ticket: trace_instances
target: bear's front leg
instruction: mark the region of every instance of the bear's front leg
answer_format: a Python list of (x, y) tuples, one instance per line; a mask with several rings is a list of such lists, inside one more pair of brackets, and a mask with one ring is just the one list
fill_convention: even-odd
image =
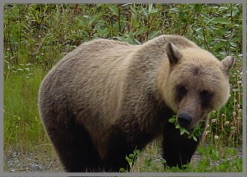
[(105, 158), (101, 160), (101, 170), (105, 172), (120, 172), (121, 168), (127, 171), (131, 170), (130, 169), (130, 167), (126, 159), (125, 158), (127, 153), (122, 152), (115, 149), (111, 152), (109, 152)]
[(197, 137), (197, 141), (193, 140), (194, 139), (189, 139), (187, 135), (180, 135), (180, 130), (175, 128), (174, 124), (170, 123), (166, 126), (164, 130), (162, 146), (163, 150), (163, 158), (164, 158), (166, 162), (165, 166), (174, 167), (178, 166), (181, 169), (185, 168), (182, 166), (190, 163), (192, 157), (197, 148), (198, 144), (200, 143), (201, 137)]

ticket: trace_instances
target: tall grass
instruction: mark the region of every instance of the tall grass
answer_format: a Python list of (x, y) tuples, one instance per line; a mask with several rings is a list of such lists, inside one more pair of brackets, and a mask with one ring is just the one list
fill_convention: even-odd
[(32, 68), (32, 76), (25, 76), (28, 74), (22, 70), (18, 70), (18, 72), (13, 74), (12, 72), (11, 76), (5, 78), (4, 83), (4, 142), (6, 149), (13, 145), (19, 149), (25, 149), (40, 144), (44, 142), (46, 138), (44, 134), (44, 130), (41, 124), (38, 113), (37, 104), (37, 95), (40, 83), (44, 75), (43, 69), (39, 68)]

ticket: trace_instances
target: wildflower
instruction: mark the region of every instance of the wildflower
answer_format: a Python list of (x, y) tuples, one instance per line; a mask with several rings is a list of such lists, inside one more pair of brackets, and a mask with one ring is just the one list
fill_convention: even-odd
[(211, 122), (213, 123), (217, 121), (216, 119), (212, 119)]
[(230, 123), (231, 122), (227, 121), (226, 120), (225, 125), (229, 125)]

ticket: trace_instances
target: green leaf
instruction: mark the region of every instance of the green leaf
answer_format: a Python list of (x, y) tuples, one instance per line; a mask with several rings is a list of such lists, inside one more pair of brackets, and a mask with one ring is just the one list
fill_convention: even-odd
[(137, 11), (134, 7), (130, 6), (131, 11), (135, 14), (139, 13)]
[(216, 49), (225, 47), (227, 44), (227, 43), (223, 41), (219, 41), (221, 42), (217, 42), (214, 46), (213, 44), (212, 49), (216, 50), (214, 49)]
[(149, 4), (148, 13), (151, 13), (153, 5), (154, 4)]
[(112, 11), (114, 15), (118, 16), (118, 10), (116, 6), (114, 5), (110, 5), (109, 7), (111, 11)]
[(197, 139), (194, 135), (193, 137), (193, 140), (196, 141), (197, 141)]
[(189, 134), (189, 133), (186, 129), (182, 128), (180, 130), (180, 135), (183, 135), (185, 133)]
[(180, 11), (178, 7), (174, 7), (174, 8), (169, 9), (169, 11), (178, 12)]
[(130, 158), (132, 159), (134, 156), (134, 154), (130, 154), (129, 157)]
[(219, 10), (220, 11), (224, 11), (229, 9), (229, 7), (219, 7), (218, 11)]
[(158, 10), (154, 8), (153, 9), (153, 4), (151, 4), (149, 5), (148, 14), (154, 14), (158, 12)]
[(153, 31), (149, 34), (148, 38), (149, 40), (154, 38), (155, 37), (159, 34), (159, 31)]
[(179, 14), (179, 18), (182, 19), (186, 16), (185, 15), (184, 12), (180, 11)]
[(194, 6), (195, 12), (200, 12), (202, 8), (202, 4), (195, 4)]
[(149, 29), (145, 26), (143, 26), (137, 30), (134, 34), (137, 35), (139, 35), (143, 33)]
[(176, 119), (172, 118), (171, 117), (168, 121), (171, 123), (175, 123)]
[(123, 168), (119, 168), (121, 169), (118, 171), (122, 172), (126, 172), (127, 171)]
[(234, 47), (237, 47), (237, 43), (233, 42), (230, 42), (230, 45)]
[(224, 18), (220, 17), (216, 18), (214, 18), (209, 21), (208, 22), (208, 23), (221, 24), (228, 24), (232, 23), (228, 20)]
[(180, 127), (180, 125), (176, 125), (175, 129), (176, 128), (179, 129)]

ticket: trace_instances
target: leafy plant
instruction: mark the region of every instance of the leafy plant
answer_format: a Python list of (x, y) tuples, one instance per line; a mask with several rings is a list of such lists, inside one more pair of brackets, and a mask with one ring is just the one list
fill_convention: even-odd
[[(131, 167), (133, 167), (135, 161), (140, 154), (140, 150), (135, 149), (133, 152), (134, 153), (132, 153), (125, 157), (125, 158), (128, 163), (131, 169)], [(120, 172), (127, 172), (126, 169), (122, 168), (120, 168)]]
[(201, 129), (202, 123), (203, 122), (199, 122), (193, 129), (193, 131), (188, 131), (184, 128), (179, 125), (177, 120), (177, 116), (176, 115), (174, 116), (173, 117), (169, 119), (169, 122), (174, 124), (175, 126), (175, 128), (180, 130), (180, 135), (187, 134), (188, 134), (188, 138), (191, 139), (189, 138), (193, 138), (194, 141), (197, 141), (197, 137), (201, 135), (203, 130)]

